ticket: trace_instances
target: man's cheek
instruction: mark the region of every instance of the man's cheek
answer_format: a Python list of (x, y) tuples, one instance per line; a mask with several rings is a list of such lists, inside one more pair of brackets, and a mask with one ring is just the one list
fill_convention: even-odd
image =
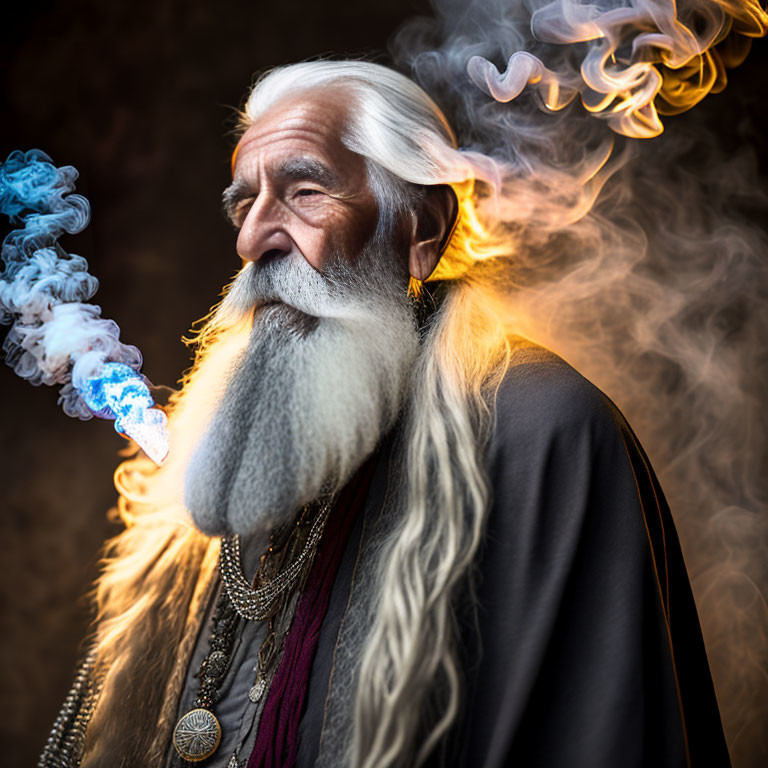
[(327, 226), (308, 227), (296, 235), (295, 242), (304, 259), (317, 271), (322, 272), (327, 265), (334, 251), (331, 222), (331, 216), (326, 217)]

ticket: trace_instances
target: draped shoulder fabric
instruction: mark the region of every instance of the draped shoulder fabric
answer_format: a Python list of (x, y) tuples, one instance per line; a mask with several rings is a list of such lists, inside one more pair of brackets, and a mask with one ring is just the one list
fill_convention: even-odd
[(377, 456), (372, 456), (364, 464), (341, 492), (331, 512), (289, 630), (283, 640), (283, 655), (268, 693), (255, 744), (247, 763), (247, 768), (293, 768), (298, 747), (298, 728), (305, 701), (309, 678), (317, 643), (335, 578), (347, 540), (367, 491)]
[[(462, 712), (451, 732), (429, 761), (430, 766), (608, 768), (730, 765), (697, 616), (671, 515), (647, 458), (626, 421), (611, 401), (560, 358), (536, 346), (517, 352), (497, 394), (496, 423), (486, 456), (492, 497), (486, 532), (474, 574), (476, 602), (459, 608), (464, 669)], [(395, 460), (379, 462), (364, 512), (345, 551), (321, 633), (300, 733), (297, 767), (339, 766), (349, 740), (357, 654), (370, 618), (376, 544), (398, 514), (384, 503)]]

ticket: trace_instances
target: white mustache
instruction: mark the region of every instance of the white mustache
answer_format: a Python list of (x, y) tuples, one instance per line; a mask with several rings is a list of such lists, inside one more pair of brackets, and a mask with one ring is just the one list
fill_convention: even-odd
[(376, 292), (366, 280), (365, 269), (361, 264), (354, 268), (339, 264), (322, 273), (316, 270), (297, 252), (290, 255), (262, 263), (250, 262), (240, 271), (219, 309), (223, 319), (240, 320), (252, 311), (273, 303), (282, 303), (294, 308), (305, 314), (318, 318), (359, 320), (371, 315), (372, 304), (379, 305), (383, 298), (380, 294), (381, 286)]

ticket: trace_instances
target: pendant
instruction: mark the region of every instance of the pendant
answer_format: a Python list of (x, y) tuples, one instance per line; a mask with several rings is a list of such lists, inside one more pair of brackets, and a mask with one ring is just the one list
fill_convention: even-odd
[(187, 713), (178, 721), (173, 734), (173, 744), (178, 754), (184, 759), (191, 762), (202, 761), (214, 753), (218, 747), (221, 739), (221, 726), (213, 713), (206, 709), (196, 708)]
[(266, 687), (266, 680), (260, 676), (255, 684), (250, 689), (248, 693), (249, 700), (253, 703), (257, 703), (261, 698), (265, 691)]

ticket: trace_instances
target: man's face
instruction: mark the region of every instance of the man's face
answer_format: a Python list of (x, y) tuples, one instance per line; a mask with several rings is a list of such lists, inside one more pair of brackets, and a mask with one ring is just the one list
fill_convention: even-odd
[(351, 263), (374, 232), (377, 221), (377, 205), (369, 187), (364, 159), (344, 146), (341, 139), (348, 107), (342, 92), (325, 88), (319, 93), (306, 93), (277, 103), (247, 129), (240, 141), (232, 184), (224, 194), (225, 208), (238, 229), (237, 250), (243, 260), (254, 261), (299, 254), (315, 269), (322, 272), (335, 257)]
[[(233, 186), (225, 193), (225, 202), (239, 230), (238, 250), (246, 262), (210, 324), (220, 330), (197, 369), (196, 379), (188, 391), (190, 420), (202, 402), (206, 413), (204, 426), (184, 470), (184, 502), (198, 528), (211, 535), (232, 532), (265, 537), (274, 526), (292, 520), (301, 508), (328, 490), (338, 490), (391, 427), (407, 395), (412, 367), (418, 351), (418, 336), (408, 296), (407, 254), (395, 233), (378, 226), (378, 207), (367, 183), (366, 162), (341, 144), (345, 106), (338, 93), (326, 90), (322, 94), (283, 101), (250, 126), (240, 143)], [(216, 355), (221, 345), (243, 337), (238, 325), (250, 324), (248, 339)]]

